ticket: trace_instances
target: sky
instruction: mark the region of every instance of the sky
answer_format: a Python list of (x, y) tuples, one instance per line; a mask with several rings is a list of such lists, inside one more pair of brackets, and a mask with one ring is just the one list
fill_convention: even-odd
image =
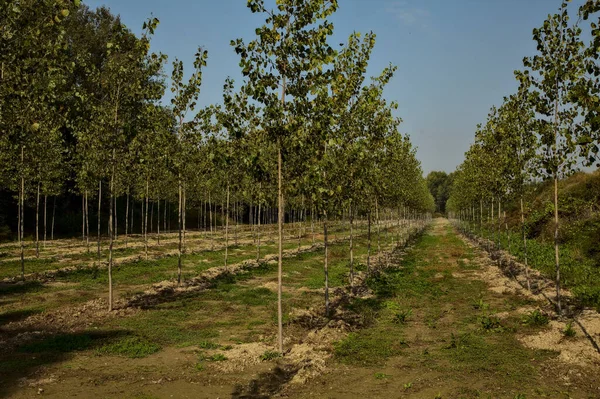
[[(335, 27), (331, 44), (344, 43), (353, 31), (364, 33), (372, 31), (378, 36), (368, 71), (369, 76), (377, 76), (390, 62), (399, 68), (385, 92), (386, 99), (400, 104), (395, 114), (404, 120), (399, 129), (410, 136), (425, 174), (433, 170), (452, 172), (461, 162), (473, 139), (476, 125), (484, 122), (491, 106), (501, 104), (503, 97), (514, 93), (517, 87), (513, 71), (522, 68), (522, 58), (536, 53), (531, 30), (541, 25), (548, 14), (555, 13), (560, 5), (560, 0), (339, 0), (339, 10), (330, 18)], [(152, 40), (152, 50), (166, 53), (171, 61), (177, 57), (191, 71), (194, 54), (199, 46), (209, 51), (209, 60), (205, 69), (199, 102), (200, 106), (221, 102), (223, 84), (228, 75), (241, 82), (239, 59), (230, 45), (232, 39), (243, 38), (248, 42), (254, 35), (254, 31), (264, 21), (262, 16), (250, 12), (243, 0), (83, 0), (90, 8), (106, 5), (134, 32), (139, 33), (144, 20), (152, 15), (161, 21)], [(266, 4), (274, 4), (274, 0), (266, 0)]]

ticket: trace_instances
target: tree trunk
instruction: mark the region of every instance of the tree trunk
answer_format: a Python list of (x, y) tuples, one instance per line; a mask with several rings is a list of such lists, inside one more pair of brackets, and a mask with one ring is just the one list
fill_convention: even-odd
[(113, 237), (114, 235), (114, 240), (118, 240), (118, 224), (117, 205), (117, 199), (118, 199), (116, 195), (113, 195), (114, 209), (114, 232)]
[(181, 267), (182, 245), (182, 188), (181, 177), (179, 177), (178, 182), (178, 222), (178, 232), (179, 236), (178, 245), (178, 285), (182, 284), (181, 283)]
[(213, 225), (213, 214), (211, 202), (210, 192), (209, 191), (208, 198), (209, 220), (209, 225), (211, 240), (211, 250), (215, 249), (214, 248), (214, 244)]
[(371, 274), (370, 273), (370, 264), (371, 244), (371, 211), (369, 208), (368, 215), (368, 232), (367, 234), (368, 238), (367, 253), (367, 275)]
[(325, 317), (329, 317), (329, 297), (328, 264), (328, 242), (327, 219), (327, 214), (325, 210), (323, 214), (324, 222), (323, 220), (324, 243), (324, 274), (325, 282), (324, 280), (325, 286)]
[(167, 228), (167, 208), (168, 204), (166, 198), (165, 200), (164, 208), (163, 221), (163, 226), (165, 233), (168, 233)]
[[(53, 241), (54, 233), (55, 218), (56, 202), (56, 196), (54, 196), (53, 203), (53, 210), (51, 226), (51, 241)], [(89, 234), (88, 235), (89, 237)]]
[(554, 182), (554, 215), (555, 227), (554, 236), (555, 258), (556, 284), (556, 293), (557, 309), (559, 316), (562, 312), (561, 302), (560, 287), (560, 273), (559, 250), (559, 227), (558, 204), (558, 175), (555, 171)]
[(160, 198), (158, 198), (157, 203), (157, 244), (160, 245)]
[(86, 231), (85, 227), (86, 223), (85, 217), (85, 193), (82, 197), (82, 243), (86, 242), (85, 241), (86, 236), (85, 235)]
[(99, 184), (98, 206), (98, 215), (97, 219), (98, 223), (97, 242), (97, 253), (98, 263), (100, 262), (100, 258), (101, 246), (100, 242), (101, 224), (101, 203), (102, 187), (102, 183), (100, 179)]
[(350, 244), (349, 242), (350, 252), (350, 269), (349, 282), (352, 287), (353, 285), (354, 270), (353, 255), (353, 248), (354, 250), (353, 243), (353, 212), (352, 205), (350, 205), (349, 210), (349, 215), (350, 233), (349, 238)]
[(20, 250), (21, 272), (21, 276), (23, 281), (25, 280), (24, 275), (24, 203), (25, 189), (24, 166), (24, 146), (21, 146), (21, 163), (22, 167), (21, 176), (21, 185), (20, 189), (21, 193), (20, 213)]
[(182, 184), (182, 195), (183, 193), (182, 202), (182, 217), (183, 235), (182, 240), (183, 238), (182, 245), (183, 251), (185, 254), (186, 250), (186, 186), (184, 181)]
[(108, 312), (112, 311), (113, 303), (113, 292), (112, 277), (113, 255), (113, 238), (114, 234), (113, 215), (114, 198), (114, 194), (115, 158), (115, 151), (113, 148), (113, 161), (110, 185), (110, 203), (109, 212), (109, 247), (108, 270), (109, 298), (108, 299)]
[(227, 206), (225, 214), (225, 251), (224, 262), (225, 270), (227, 271), (228, 249), (228, 241), (229, 235), (228, 237), (229, 217), (229, 205), (230, 191), (229, 182), (227, 182), (226, 201), (226, 206)]
[(145, 259), (148, 260), (148, 241), (147, 237), (148, 225), (148, 218), (149, 196), (149, 178), (148, 176), (146, 180), (145, 203), (145, 211), (143, 217), (144, 217), (143, 228), (144, 241), (145, 253)]
[(44, 208), (43, 227), (44, 231), (43, 236), (43, 246), (44, 250), (46, 247), (47, 227), (47, 194), (45, 194), (44, 197)]
[(261, 202), (259, 198), (257, 213), (258, 211), (257, 220), (257, 261), (259, 261), (260, 257), (260, 247), (261, 243), (260, 238), (260, 230), (261, 222), (260, 218), (261, 210)]
[(40, 187), (41, 183), (39, 182), (38, 181), (36, 200), (36, 218), (35, 216), (36, 222), (36, 258), (39, 258), (39, 212), (40, 192)]
[(527, 283), (528, 290), (531, 291), (531, 286), (530, 282), (528, 262), (527, 249), (527, 241), (525, 225), (524, 210), (523, 198), (522, 195), (520, 199), (521, 219), (521, 226), (523, 239), (524, 249), (524, 259), (525, 271)]
[(283, 353), (283, 337), (282, 314), (282, 267), (283, 245), (283, 229), (284, 207), (284, 200), (282, 186), (282, 165), (281, 142), (279, 142), (278, 149), (278, 348), (280, 353)]
[(375, 201), (376, 219), (377, 239), (377, 254), (379, 255), (381, 250), (380, 243), (380, 234), (379, 215), (378, 200), (376, 196)]
[(128, 245), (128, 237), (129, 217), (129, 205), (130, 201), (129, 188), (127, 189), (126, 202), (126, 214), (125, 223), (126, 221), (125, 230), (125, 247), (129, 246)]

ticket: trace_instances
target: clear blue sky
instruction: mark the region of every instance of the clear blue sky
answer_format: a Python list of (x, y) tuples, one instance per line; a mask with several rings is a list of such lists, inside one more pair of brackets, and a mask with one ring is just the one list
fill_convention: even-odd
[[(535, 47), (531, 33), (533, 28), (541, 25), (548, 14), (557, 11), (561, 0), (339, 0), (340, 8), (332, 18), (336, 29), (331, 44), (344, 42), (353, 31), (363, 32), (374, 31), (377, 35), (377, 42), (370, 65), (370, 75), (376, 75), (390, 62), (398, 66), (398, 72), (386, 91), (386, 97), (399, 103), (397, 115), (403, 119), (401, 131), (410, 135), (425, 173), (434, 170), (454, 171), (472, 141), (476, 123), (484, 122), (490, 106), (501, 104), (503, 96), (513, 93), (516, 88), (513, 71), (522, 67), (522, 57), (535, 54)], [(229, 44), (231, 39), (253, 37), (255, 28), (262, 23), (261, 17), (253, 14), (246, 7), (246, 0), (83, 0), (92, 9), (103, 4), (122, 17), (123, 22), (135, 32), (140, 32), (143, 21), (153, 13), (161, 22), (153, 40), (153, 49), (181, 59), (190, 68), (196, 48), (200, 45), (209, 51), (208, 66), (205, 70), (200, 105), (220, 102), (224, 80), (228, 75), (240, 81), (239, 59)]]

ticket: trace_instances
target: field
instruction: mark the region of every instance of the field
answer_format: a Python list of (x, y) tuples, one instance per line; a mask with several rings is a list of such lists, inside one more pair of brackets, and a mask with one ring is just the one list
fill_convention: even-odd
[[(271, 260), (237, 270), (234, 264), (257, 257), (250, 234), (234, 248), (229, 274), (213, 274), (209, 284), (169, 290), (157, 294), (148, 289), (159, 279), (174, 279), (172, 257), (159, 257), (160, 247), (152, 248), (154, 259), (123, 261), (115, 272), (118, 310), (108, 313), (102, 296), (106, 286), (104, 269), (83, 267), (53, 275), (52, 279), (30, 277), (25, 283), (2, 283), (1, 337), (5, 350), (0, 357), (3, 397), (60, 396), (152, 398), (170, 394), (179, 397), (264, 397), (275, 395), (298, 397), (360, 397), (375, 392), (380, 396), (421, 397), (595, 397), (600, 391), (598, 372), (600, 356), (576, 324), (571, 325), (574, 337), (564, 334), (569, 321), (557, 318), (544, 297), (527, 293), (518, 283), (504, 276), (484, 252), (460, 237), (445, 219), (437, 219), (428, 226), (400, 224), (380, 231), (381, 254), (371, 261), (377, 266), (367, 277), (365, 266), (367, 243), (364, 234), (354, 240), (358, 274), (352, 288), (348, 284), (348, 232), (340, 224), (337, 239), (329, 249), (329, 269), (332, 291), (330, 318), (323, 317), (323, 250), (312, 246), (311, 234), (304, 235), (300, 254), (296, 236), (285, 242), (289, 248), (284, 264), (284, 356), (276, 349), (276, 267)], [(200, 250), (205, 243), (202, 232), (188, 233), (188, 252), (185, 258), (186, 281), (222, 267), (223, 250)], [(268, 260), (271, 249), (268, 242), (261, 251)], [(49, 254), (58, 257), (60, 241)], [(586, 323), (599, 327), (597, 316)], [(71, 242), (70, 254), (78, 244)], [(377, 253), (376, 236), (372, 248)]]

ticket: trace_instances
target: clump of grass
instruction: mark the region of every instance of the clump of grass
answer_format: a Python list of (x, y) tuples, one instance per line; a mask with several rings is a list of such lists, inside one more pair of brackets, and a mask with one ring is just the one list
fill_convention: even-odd
[(391, 377), (390, 376), (384, 373), (378, 372), (374, 374), (375, 378), (379, 380), (385, 379), (389, 377)]
[(546, 326), (549, 322), (549, 317), (538, 309), (528, 313), (523, 319), (523, 324), (531, 326)]
[(220, 347), (220, 345), (209, 341), (201, 341), (198, 345), (200, 348), (205, 349), (219, 349)]
[(409, 310), (403, 310), (396, 313), (393, 318), (393, 322), (397, 324), (405, 324), (408, 320), (412, 314), (412, 309), (407, 309)]
[(468, 333), (457, 335), (453, 333), (451, 333), (451, 337), (450, 342), (445, 348), (446, 349), (460, 349), (465, 347), (468, 345), (469, 335)]
[(567, 325), (565, 329), (563, 331), (563, 335), (567, 338), (574, 338), (576, 335), (576, 331), (573, 327), (573, 323), (571, 320)]
[(500, 321), (496, 316), (488, 315), (483, 315), (479, 317), (480, 330), (487, 332), (502, 332), (503, 328)]
[(132, 358), (142, 358), (157, 352), (162, 348), (158, 345), (138, 336), (127, 336), (116, 341), (105, 345), (97, 349), (98, 354), (117, 355)]
[(225, 361), (229, 359), (222, 353), (218, 353), (210, 356), (200, 355), (199, 359), (201, 361), (205, 360), (206, 361), (214, 362)]
[(403, 384), (404, 391), (405, 390), (410, 390), (408, 389), (412, 388), (412, 382), (410, 382)]
[(477, 310), (485, 311), (489, 309), (489, 304), (485, 303), (483, 299), (483, 298), (480, 297), (480, 298), (472, 304), (473, 308)]
[(260, 354), (260, 359), (263, 361), (268, 361), (281, 357), (281, 353), (276, 351), (272, 351), (266, 350), (261, 356)]

